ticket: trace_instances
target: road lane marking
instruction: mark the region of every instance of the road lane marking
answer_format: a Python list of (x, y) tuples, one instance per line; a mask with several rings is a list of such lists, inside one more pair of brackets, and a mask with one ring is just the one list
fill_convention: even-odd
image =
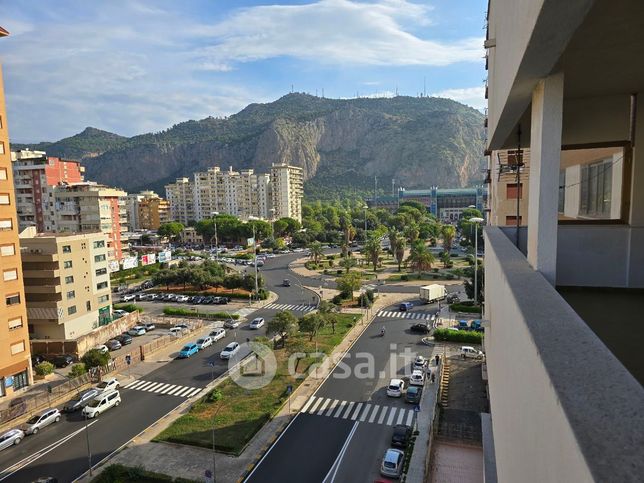
[(390, 414), (386, 424), (389, 426), (391, 426), (397, 410), (397, 408), (393, 407), (391, 407)]
[(170, 390), (165, 394), (169, 395), (173, 395), (180, 390), (181, 390), (182, 386), (174, 386), (173, 389)]
[(305, 405), (301, 410), (301, 412), (306, 412), (311, 403), (317, 398), (315, 396), (311, 396), (308, 401), (307, 401)]
[(334, 400), (330, 406), (328, 410), (325, 414), (325, 416), (330, 416), (336, 408), (337, 407), (339, 402), (338, 400)]
[(154, 383), (153, 385), (148, 387), (144, 389), (143, 390), (147, 392), (151, 392), (160, 387), (164, 384), (162, 383)]
[(355, 420), (357, 417), (363, 405), (363, 403), (358, 403), (356, 407), (356, 409), (351, 417), (351, 420)]
[(149, 382), (149, 381), (141, 385), (136, 388), (138, 390), (144, 390), (148, 387), (156, 383), (152, 382)]
[(322, 398), (318, 398), (314, 405), (311, 408), (309, 412), (309, 414), (313, 414), (315, 411), (317, 407), (324, 399)]
[(125, 386), (124, 389), (130, 389), (135, 387), (136, 386), (142, 385), (146, 381), (139, 380), (135, 380), (135, 381)]
[(348, 448), (349, 444), (355, 433), (359, 423), (356, 421), (353, 426), (339, 453), (337, 457), (323, 481), (323, 483), (334, 483), (337, 473), (341, 465), (344, 456)]
[(374, 409), (372, 412), (371, 416), (368, 421), (369, 423), (373, 423), (380, 408), (380, 406), (379, 405), (375, 405)]
[(192, 388), (190, 387), (186, 387), (185, 389), (175, 394), (178, 396), (183, 397), (187, 394), (187, 393), (191, 391)]
[(383, 406), (382, 409), (380, 417), (377, 424), (383, 424), (385, 418), (387, 414), (388, 408), (387, 406)]
[(317, 413), (317, 415), (322, 415), (324, 411), (329, 404), (332, 400), (327, 398)]
[(408, 410), (408, 416), (407, 418), (406, 425), (411, 426), (413, 419), (414, 413), (412, 410)]
[(355, 402), (350, 402), (345, 413), (343, 414), (342, 419), (346, 419), (349, 415), (351, 411), (355, 404)]
[(405, 412), (404, 408), (403, 410), (402, 408), (399, 413), (398, 419), (396, 423), (397, 425), (402, 424), (404, 418)]
[(337, 410), (333, 416), (334, 417), (336, 418), (339, 417), (347, 403), (347, 401), (341, 401), (339, 406), (337, 409)]
[(368, 403), (365, 407), (360, 418), (360, 421), (363, 422), (365, 421), (366, 417), (368, 414), (372, 405)]
[(201, 391), (203, 389), (201, 388), (194, 388), (193, 390), (188, 393), (187, 393), (185, 397), (189, 398), (195, 395)]
[(159, 393), (164, 393), (173, 385), (166, 383), (160, 387), (152, 391), (152, 392)]

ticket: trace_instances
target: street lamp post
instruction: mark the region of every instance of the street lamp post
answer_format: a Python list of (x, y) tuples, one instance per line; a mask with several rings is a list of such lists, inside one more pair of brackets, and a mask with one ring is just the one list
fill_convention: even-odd
[[(214, 231), (215, 247), (216, 251), (215, 254), (216, 260), (218, 263), (218, 256), (219, 252), (218, 243), (217, 229), (217, 225), (215, 217), (220, 213), (216, 211), (211, 213), (211, 215), (214, 221)], [(212, 244), (212, 237), (211, 239), (211, 246)]]
[(86, 440), (87, 448), (88, 460), (89, 472), (89, 476), (92, 477), (92, 459), (90, 446), (90, 442), (88, 428), (89, 430), (88, 422), (88, 418), (86, 413), (85, 415), (85, 428)]
[(367, 241), (368, 236), (367, 238), (367, 213), (368, 207), (366, 204), (364, 207), (364, 223), (365, 241), (365, 245)]
[(475, 224), (475, 254), (474, 259), (475, 263), (474, 268), (474, 301), (475, 305), (478, 304), (478, 242), (478, 229), (479, 223), (483, 223), (485, 219), (478, 217), (473, 217), (468, 220)]

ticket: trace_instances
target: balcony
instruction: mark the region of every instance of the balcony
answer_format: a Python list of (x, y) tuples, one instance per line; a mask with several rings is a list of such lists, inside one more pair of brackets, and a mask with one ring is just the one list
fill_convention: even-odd
[[(592, 315), (593, 307), (587, 305), (593, 294), (573, 300), (574, 296), (566, 295), (573, 303), (571, 307), (542, 274), (532, 269), (523, 254), (498, 227), (487, 227), (485, 231), (486, 248), (485, 263), (485, 317), (490, 320), (485, 335), (485, 345), (496, 461), (499, 481), (552, 481), (555, 474), (557, 481), (638, 481), (644, 469), (641, 451), (644, 446), (644, 387), (625, 366), (631, 364), (618, 351), (610, 350), (611, 342), (600, 340), (603, 331), (622, 333), (620, 340), (640, 340), (623, 325), (629, 308), (642, 307), (631, 302), (615, 311), (610, 299), (603, 298), (604, 309)], [(634, 350), (622, 350), (642, 368), (642, 352), (638, 346)], [(593, 264), (587, 262), (573, 271), (577, 278), (589, 277), (585, 269)], [(570, 250), (559, 250), (559, 263), (570, 263)], [(590, 330), (597, 321), (603, 322), (603, 330)], [(560, 235), (560, 247), (573, 237)], [(575, 305), (586, 316), (590, 315), (586, 322), (574, 309)], [(601, 316), (612, 312), (612, 321)]]
[[(56, 278), (60, 279), (60, 269), (51, 269), (47, 270), (23, 270), (23, 279), (31, 279), (35, 278), (42, 279), (51, 279)], [(33, 261), (31, 257), (29, 257), (29, 261)]]
[[(62, 288), (60, 284), (44, 285), (31, 285), (25, 284), (25, 294), (29, 295), (30, 294), (62, 294)], [(57, 295), (55, 299), (58, 299)]]

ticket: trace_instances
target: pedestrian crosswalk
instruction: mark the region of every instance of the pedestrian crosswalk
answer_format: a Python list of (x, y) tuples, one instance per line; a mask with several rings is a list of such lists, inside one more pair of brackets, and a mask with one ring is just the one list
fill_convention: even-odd
[(264, 307), (270, 309), (283, 310), (287, 310), (301, 312), (308, 312), (315, 309), (315, 306), (307, 304), (285, 304), (271, 303)]
[(397, 424), (405, 424), (411, 426), (414, 419), (415, 413), (413, 409), (401, 408), (397, 407), (364, 402), (353, 402), (313, 396), (312, 395), (303, 407), (300, 412), (310, 414), (328, 417), (338, 418), (369, 423), (393, 426)]
[(193, 396), (200, 392), (203, 388), (198, 388), (158, 382), (154, 381), (137, 380), (123, 387), (126, 389), (138, 390), (163, 395), (168, 395), (188, 398)]
[(416, 320), (430, 320), (433, 314), (421, 312), (412, 312), (390, 311), (379, 311), (376, 315), (380, 317), (399, 318), (409, 319)]

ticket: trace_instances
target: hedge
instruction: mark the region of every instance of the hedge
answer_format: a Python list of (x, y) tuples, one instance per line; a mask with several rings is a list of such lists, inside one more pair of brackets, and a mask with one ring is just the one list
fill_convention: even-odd
[(455, 303), (450, 305), (450, 310), (455, 312), (474, 313), (481, 314), (481, 307), (473, 306), (472, 304), (462, 303)]
[(168, 482), (175, 483), (190, 483), (194, 481), (186, 479), (148, 471), (140, 467), (130, 467), (118, 464), (114, 464), (105, 468), (98, 476), (91, 480), (91, 483), (132, 483), (136, 482), (149, 483), (164, 483)]
[(54, 372), (55, 366), (51, 363), (47, 361), (44, 361), (35, 366), (34, 370), (38, 376), (45, 376), (50, 374)]
[(163, 312), (166, 315), (171, 316), (194, 317), (206, 319), (239, 319), (239, 314), (230, 313), (224, 312), (199, 312), (191, 310), (180, 308), (168, 307), (164, 307)]
[(133, 312), (137, 311), (141, 313), (145, 310), (141, 307), (137, 305), (133, 304), (114, 304), (113, 308), (116, 310), (123, 310), (130, 313)]
[(439, 341), (458, 342), (476, 344), (482, 344), (483, 338), (483, 332), (446, 329), (441, 328), (435, 330), (433, 334), (435, 340)]

